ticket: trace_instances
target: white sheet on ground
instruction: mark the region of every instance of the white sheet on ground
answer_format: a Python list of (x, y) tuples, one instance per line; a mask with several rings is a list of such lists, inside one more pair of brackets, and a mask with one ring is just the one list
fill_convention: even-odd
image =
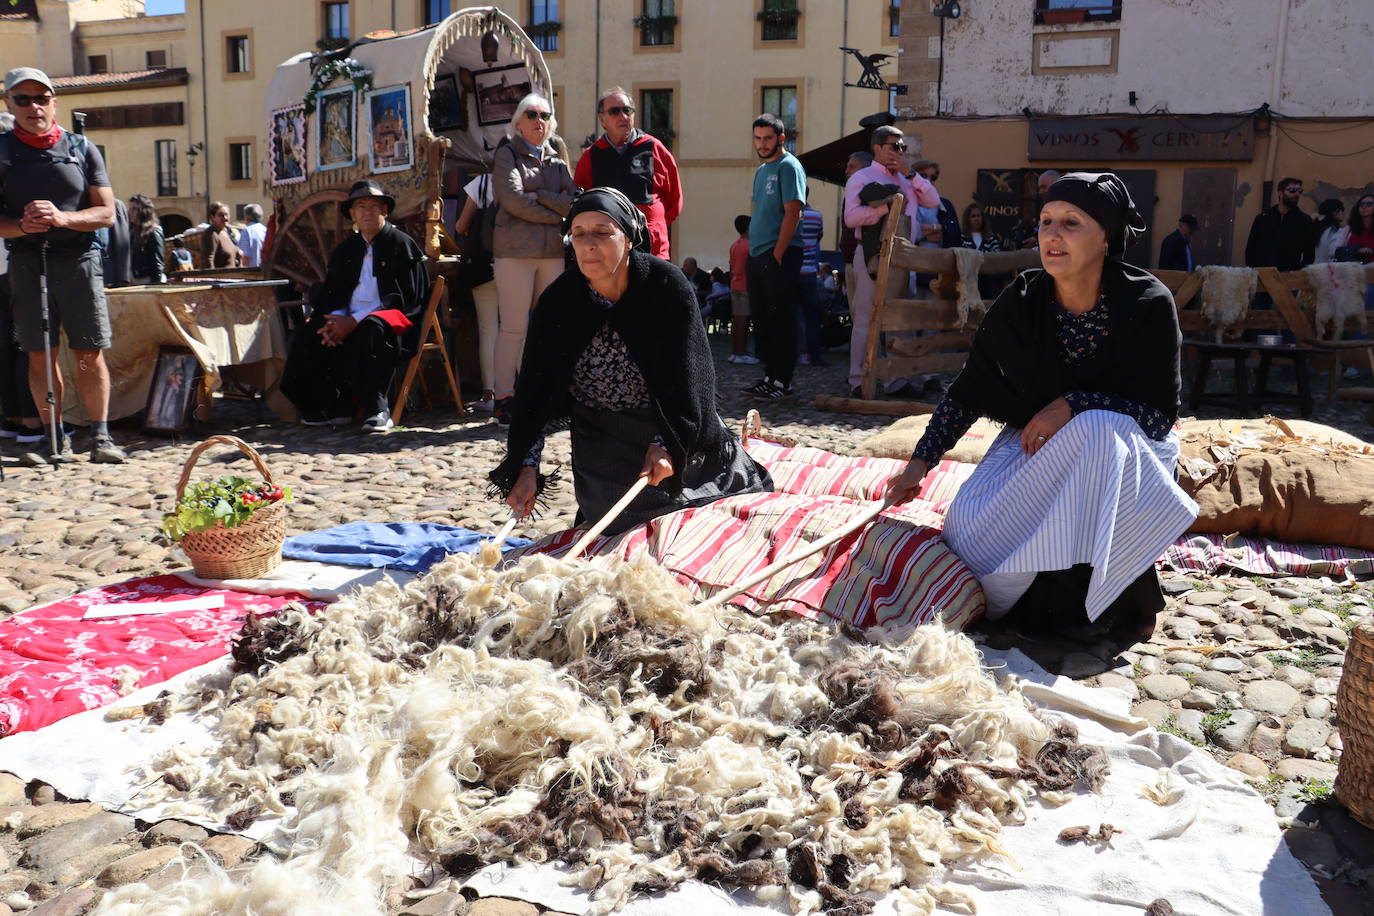
[(265, 577), (250, 579), (208, 579), (199, 577), (189, 568), (170, 570), (170, 574), (175, 575), (192, 585), (271, 595), (281, 595), (295, 592), (316, 600), (332, 601), (355, 589), (374, 585), (388, 577), (402, 585), (416, 577), (406, 571), (357, 567), (287, 559)]
[[(1308, 873), (1286, 848), (1270, 808), (1236, 773), (1181, 740), (1157, 732), (1130, 714), (1127, 696), (1114, 690), (1089, 688), (1049, 674), (1018, 651), (983, 650), (987, 664), (1023, 678), (1023, 695), (1047, 713), (1071, 719), (1080, 729), (1081, 740), (1105, 747), (1113, 768), (1101, 795), (1082, 793), (1058, 809), (1032, 802), (1029, 822), (1005, 829), (1002, 844), (1014, 861), (997, 859), (952, 870), (947, 882), (970, 891), (982, 912), (1038, 916), (1077, 913), (1138, 915), (1149, 902), (1162, 896), (1180, 913), (1206, 913), (1210, 916), (1315, 916), (1329, 912)], [(68, 798), (87, 799), (150, 822), (175, 815), (222, 831), (224, 825), (200, 821), (167, 806), (153, 808), (139, 803), (137, 770), (174, 745), (207, 746), (211, 741), (207, 724), (187, 714), (172, 715), (162, 727), (136, 721), (106, 722), (103, 710), (91, 710), (41, 729), (0, 739), (0, 769), (26, 779), (43, 779)], [(583, 914), (588, 897), (557, 884), (562, 872), (552, 866), (489, 867), (466, 882), (480, 893), (518, 897), (569, 913)], [(774, 913), (778, 911), (694, 882), (669, 895), (639, 900), (624, 911), (631, 916), (679, 912)], [(122, 703), (145, 702), (199, 678), (228, 676), (228, 660), (220, 659), (128, 696)], [(1096, 844), (1061, 845), (1056, 838), (1065, 826), (1086, 825), (1095, 831), (1104, 822), (1123, 830), (1110, 848)], [(1157, 782), (1160, 767), (1183, 793), (1172, 805), (1160, 806), (1140, 796), (1141, 787)], [(281, 821), (263, 816), (243, 834), (268, 843)], [(877, 913), (895, 913), (890, 902), (879, 906)]]

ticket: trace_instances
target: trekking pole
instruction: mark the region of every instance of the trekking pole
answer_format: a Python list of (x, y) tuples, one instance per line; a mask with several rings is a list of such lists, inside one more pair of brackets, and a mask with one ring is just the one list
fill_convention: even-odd
[(46, 380), (46, 402), (48, 406), (49, 431), (51, 458), (59, 457), (58, 434), (58, 424), (62, 421), (56, 414), (56, 405), (52, 364), (52, 352), (50, 334), (50, 320), (47, 278), (46, 274), (48, 242), (45, 237), (40, 247), (39, 281), (40, 291), (40, 323), (44, 347), (44, 364)]

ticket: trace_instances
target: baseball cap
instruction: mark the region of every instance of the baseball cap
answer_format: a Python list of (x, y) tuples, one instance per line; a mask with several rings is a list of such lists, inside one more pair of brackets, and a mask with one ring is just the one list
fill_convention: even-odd
[(55, 88), (50, 78), (41, 70), (31, 67), (20, 67), (8, 71), (4, 78), (4, 88), (7, 93), (11, 91), (18, 85), (26, 81), (35, 81), (45, 86), (51, 92), (56, 94)]

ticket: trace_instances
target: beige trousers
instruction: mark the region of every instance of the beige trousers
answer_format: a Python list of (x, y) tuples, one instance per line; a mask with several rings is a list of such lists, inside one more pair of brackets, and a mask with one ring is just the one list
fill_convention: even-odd
[(493, 280), (473, 288), (471, 292), (474, 301), (479, 337), (478, 343), (481, 383), (484, 390), (495, 390), (495, 356), (499, 326), (498, 296), (496, 284)]
[(530, 314), (535, 303), (546, 287), (563, 272), (564, 264), (562, 258), (495, 258), (494, 263), (495, 283), (498, 297), (499, 325), (494, 356), (494, 389), (498, 398), (508, 397), (513, 394), (517, 372), (520, 366)]

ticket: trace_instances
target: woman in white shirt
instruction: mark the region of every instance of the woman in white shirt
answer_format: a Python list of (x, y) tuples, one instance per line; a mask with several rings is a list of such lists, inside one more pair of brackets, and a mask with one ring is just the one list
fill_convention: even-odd
[(1323, 201), (1318, 208), (1319, 219), (1315, 227), (1319, 235), (1315, 251), (1314, 263), (1322, 263), (1332, 261), (1337, 248), (1344, 244), (1349, 230), (1344, 224), (1345, 216), (1345, 206), (1339, 199), (1331, 198)]

